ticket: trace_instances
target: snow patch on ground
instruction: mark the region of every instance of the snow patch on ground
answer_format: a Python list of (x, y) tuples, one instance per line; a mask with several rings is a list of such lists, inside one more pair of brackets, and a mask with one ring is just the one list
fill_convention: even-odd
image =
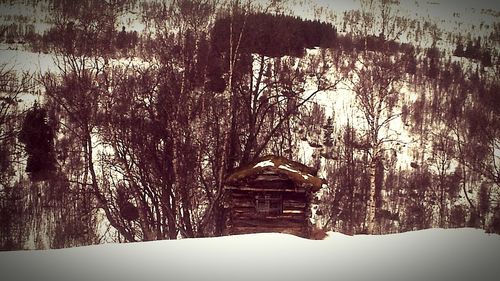
[(480, 229), (430, 229), (421, 231), (378, 236), (372, 235), (351, 236), (330, 232), (325, 240), (317, 241), (299, 238), (291, 235), (274, 233), (230, 236), (226, 237), (177, 240), (122, 244), (111, 244), (56, 250), (4, 252), (0, 253), (0, 271), (4, 280), (150, 280), (385, 280), (496, 280), (500, 274), (500, 268), (497, 263), (500, 259), (500, 236), (486, 234)]

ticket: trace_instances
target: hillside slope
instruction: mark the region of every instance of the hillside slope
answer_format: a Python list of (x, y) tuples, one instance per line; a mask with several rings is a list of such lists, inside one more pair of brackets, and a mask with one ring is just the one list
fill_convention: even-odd
[(257, 234), (215, 238), (191, 239), (123, 244), (111, 244), (56, 250), (13, 252), (0, 252), (0, 269), (2, 280), (204, 280), (394, 280), (496, 280), (500, 275), (500, 236), (485, 234), (482, 230), (470, 229), (432, 229), (428, 230), (379, 236), (359, 235), (354, 237), (332, 232), (324, 241), (314, 241), (283, 234)]

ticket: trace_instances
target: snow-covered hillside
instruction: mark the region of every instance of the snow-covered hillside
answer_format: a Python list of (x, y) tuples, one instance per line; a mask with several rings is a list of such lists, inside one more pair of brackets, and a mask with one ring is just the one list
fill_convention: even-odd
[(354, 237), (332, 232), (325, 240), (319, 241), (308, 240), (285, 234), (259, 234), (212, 238), (120, 244), (112, 244), (57, 250), (9, 252), (0, 253), (0, 275), (2, 280), (121, 280), (289, 280), (399, 280), (497, 280), (500, 276), (500, 235), (490, 235), (475, 229), (432, 229), (420, 231), (380, 236), (360, 235)]

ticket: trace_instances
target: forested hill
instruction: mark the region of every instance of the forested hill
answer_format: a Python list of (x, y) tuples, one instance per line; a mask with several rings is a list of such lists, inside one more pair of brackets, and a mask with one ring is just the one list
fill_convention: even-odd
[(212, 50), (216, 53), (225, 52), (228, 48), (232, 31), (233, 38), (241, 40), (238, 47), (240, 52), (248, 54), (253, 53), (273, 57), (291, 56), (300, 57), (304, 55), (305, 49), (311, 49), (316, 47), (341, 49), (349, 51), (359, 50), (382, 51), (388, 53), (394, 53), (400, 51), (406, 53), (415, 53), (412, 44), (399, 42), (395, 40), (385, 38), (381, 35), (355, 35), (351, 33), (339, 34), (336, 27), (330, 22), (311, 20), (289, 15), (265, 13), (253, 13), (246, 15), (235, 15), (231, 17), (220, 17), (215, 23), (211, 33), (211, 40)]
[[(278, 15), (267, 13), (253, 13), (244, 15), (234, 15), (230, 17), (222, 17), (216, 20), (211, 31), (210, 51), (212, 59), (212, 63), (208, 65), (207, 72), (208, 82), (206, 88), (217, 93), (226, 90), (226, 83), (222, 77), (229, 69), (229, 60), (223, 58), (229, 56), (228, 52), (232, 48), (234, 52), (239, 52), (239, 58), (236, 63), (236, 67), (242, 69), (251, 69), (251, 54), (258, 54), (269, 57), (281, 57), (285, 56), (302, 57), (305, 53), (305, 48), (322, 47), (328, 48), (336, 46), (337, 30), (331, 23), (309, 20), (287, 15)], [(232, 39), (234, 46), (229, 46)]]
[[(274, 58), (286, 56), (303, 57), (306, 49), (320, 48), (351, 52), (366, 50), (382, 52), (387, 54), (406, 53), (405, 62), (408, 73), (413, 74), (416, 70), (415, 49), (412, 44), (399, 42), (395, 40), (390, 40), (378, 35), (372, 35), (356, 36), (350, 33), (344, 34), (339, 34), (336, 27), (330, 22), (311, 20), (284, 14), (258, 13), (251, 13), (244, 15), (237, 14), (230, 17), (221, 17), (216, 20), (210, 33), (210, 53), (214, 63), (208, 65), (208, 89), (217, 92), (222, 92), (226, 86), (222, 78), (224, 72), (229, 70), (228, 61), (223, 58), (231, 48), (239, 54), (240, 58), (236, 63), (236, 67), (246, 69), (251, 68), (251, 54), (257, 54)], [(435, 57), (439, 58), (439, 51), (434, 47)], [(234, 41), (230, 47), (230, 39)]]
[(272, 57), (277, 57), (286, 55), (295, 56), (302, 56), (305, 48), (322, 47), (333, 47), (337, 34), (337, 30), (331, 23), (321, 22), (317, 20), (306, 20), (301, 18), (288, 15), (277, 15), (266, 13), (254, 13), (249, 15), (228, 17), (220, 18), (215, 22), (212, 33), (212, 45), (217, 52), (221, 52), (228, 47), (232, 29), (232, 36), (237, 39), (242, 31), (240, 44), (242, 52), (249, 53), (256, 53)]

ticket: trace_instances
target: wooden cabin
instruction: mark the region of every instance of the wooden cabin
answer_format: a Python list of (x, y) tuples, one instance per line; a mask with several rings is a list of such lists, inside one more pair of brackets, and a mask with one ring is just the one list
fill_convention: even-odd
[(265, 156), (246, 166), (239, 168), (226, 179), (225, 190), (225, 202), (228, 209), (225, 228), (225, 235), (267, 232), (276, 232), (287, 233), (308, 238), (310, 233), (310, 204), (314, 194), (322, 188), (323, 180), (317, 177), (313, 169), (302, 164), (282, 157), (274, 156)]

